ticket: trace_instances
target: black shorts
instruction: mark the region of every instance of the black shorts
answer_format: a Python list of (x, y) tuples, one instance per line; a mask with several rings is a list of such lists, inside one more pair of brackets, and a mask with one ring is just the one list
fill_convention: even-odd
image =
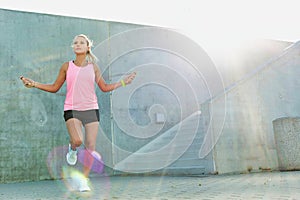
[(71, 110), (64, 111), (64, 117), (65, 121), (66, 121), (72, 118), (75, 118), (81, 121), (83, 125), (93, 122), (98, 122), (100, 121), (99, 116), (99, 111), (98, 109), (94, 109), (94, 110), (81, 111)]

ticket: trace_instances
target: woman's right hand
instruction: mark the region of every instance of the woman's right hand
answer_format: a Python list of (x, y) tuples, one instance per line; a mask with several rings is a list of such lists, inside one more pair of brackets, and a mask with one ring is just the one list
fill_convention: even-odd
[(28, 78), (23, 77), (25, 76), (20, 76), (20, 78), (22, 81), (25, 87), (30, 88), (35, 87), (35, 82), (32, 80)]

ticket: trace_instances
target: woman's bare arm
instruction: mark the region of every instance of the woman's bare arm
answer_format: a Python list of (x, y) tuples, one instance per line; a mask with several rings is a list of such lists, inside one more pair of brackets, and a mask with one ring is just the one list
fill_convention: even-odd
[(94, 63), (95, 76), (96, 82), (100, 89), (104, 92), (108, 92), (116, 89), (122, 86), (122, 85), (124, 86), (130, 84), (135, 77), (136, 73), (134, 72), (129, 75), (123, 80), (123, 85), (121, 80), (121, 82), (111, 83), (113, 84), (107, 84), (103, 78), (101, 74), (100, 68), (95, 64)]
[(53, 84), (45, 84), (37, 82), (34, 81), (28, 78), (21, 76), (20, 78), (23, 82), (23, 84), (27, 87), (34, 87), (44, 91), (50, 92), (52, 93), (56, 93), (61, 88), (63, 84), (66, 79), (66, 74), (68, 67), (68, 62), (67, 62), (62, 65), (62, 66), (57, 77), (57, 78)]

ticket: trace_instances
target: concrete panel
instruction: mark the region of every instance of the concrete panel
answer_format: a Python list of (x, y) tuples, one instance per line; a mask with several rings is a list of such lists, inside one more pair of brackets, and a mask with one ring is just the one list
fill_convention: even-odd
[[(111, 51), (111, 72), (113, 81), (117, 81), (121, 79), (123, 75), (129, 71), (136, 71), (138, 75), (133, 84), (112, 93), (112, 109), (114, 122), (113, 127), (114, 137), (114, 166), (117, 170), (124, 159), (143, 149), (151, 143), (155, 142), (161, 136), (168, 133), (175, 125), (177, 125), (194, 113), (200, 110), (200, 104), (209, 98), (210, 95), (215, 94), (221, 90), (220, 85), (220, 78), (217, 73), (216, 68), (204, 50), (189, 39), (171, 30), (148, 27), (141, 29), (136, 29), (132, 31), (122, 32), (118, 35), (110, 39)], [(131, 170), (125, 167), (125, 171), (144, 172), (155, 167), (145, 169), (140, 166), (145, 166), (146, 162), (140, 164), (138, 169)], [(196, 155), (188, 158), (193, 160), (194, 165), (198, 167), (203, 164)], [(180, 153), (184, 154), (186, 150), (174, 147), (170, 156)], [(156, 118), (157, 114), (163, 115), (165, 120), (164, 123), (157, 123)], [(192, 128), (184, 133), (197, 135), (197, 128)], [(168, 142), (167, 140), (162, 141), (159, 139), (161, 150)], [(201, 172), (211, 170), (212, 160), (210, 158), (210, 164), (203, 167), (207, 169)], [(198, 135), (203, 135), (202, 128)], [(212, 80), (215, 80), (213, 84), (209, 85)], [(202, 143), (201, 139), (196, 142)], [(118, 49), (113, 47), (118, 45)], [(162, 166), (157, 166), (158, 170)], [(168, 163), (166, 167), (172, 163)]]
[[(50, 83), (54, 81), (63, 62), (73, 59), (74, 57), (71, 47), (72, 40), (75, 35), (82, 33), (87, 35), (94, 40), (94, 44), (97, 44), (109, 37), (108, 22), (84, 19), (5, 10), (1, 9), (0, 14), (1, 37), (0, 52), (0, 75), (3, 82), (0, 86), (1, 96), (0, 113), (0, 149), (2, 153), (0, 161), (0, 182), (6, 182), (36, 180), (47, 179), (51, 178), (46, 160), (49, 154), (55, 149), (66, 146), (68, 142), (68, 138), (63, 116), (63, 105), (65, 93), (65, 86), (56, 94), (47, 93), (33, 89), (28, 89), (23, 86), (18, 78), (21, 74), (31, 78), (39, 82)], [(111, 135), (110, 126), (110, 112), (108, 108), (110, 107), (109, 94), (104, 94), (98, 91), (97, 95), (100, 100), (101, 124), (105, 134)], [(111, 148), (110, 146), (100, 150), (106, 155), (111, 155)], [(106, 145), (101, 143), (102, 135), (100, 135), (98, 144), (102, 147)], [(109, 163), (110, 156), (103, 156)], [(53, 162), (58, 158), (54, 157)]]

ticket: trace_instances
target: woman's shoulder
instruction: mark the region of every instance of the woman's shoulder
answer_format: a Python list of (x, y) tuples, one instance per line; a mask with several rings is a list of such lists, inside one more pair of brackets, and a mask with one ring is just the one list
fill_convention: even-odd
[(67, 71), (67, 70), (69, 66), (70, 61), (65, 62), (63, 63), (61, 68), (66, 71)]
[(92, 65), (95, 70), (97, 70), (99, 68), (97, 64), (93, 62), (92, 62), (88, 64)]

